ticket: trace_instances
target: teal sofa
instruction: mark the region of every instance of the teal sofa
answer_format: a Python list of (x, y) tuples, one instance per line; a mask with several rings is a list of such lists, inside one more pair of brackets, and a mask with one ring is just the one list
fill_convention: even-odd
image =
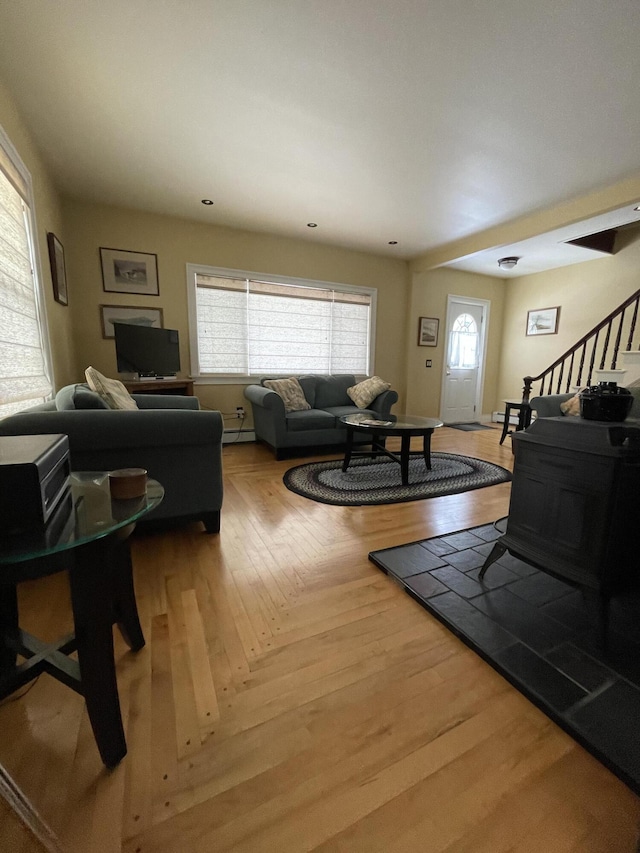
[[(274, 452), (277, 459), (282, 459), (300, 449), (315, 449), (343, 445), (346, 441), (346, 428), (340, 421), (341, 416), (359, 413), (373, 418), (382, 419), (389, 414), (392, 406), (398, 399), (397, 392), (390, 389), (379, 394), (367, 409), (358, 408), (347, 394), (347, 389), (355, 385), (360, 380), (351, 374), (297, 376), (310, 409), (286, 413), (282, 397), (262, 384), (267, 380), (290, 377), (263, 377), (259, 383), (245, 387), (244, 396), (251, 403), (256, 440), (267, 444)], [(354, 435), (354, 443), (371, 443), (370, 435)]]
[(109, 470), (131, 467), (142, 467), (165, 488), (165, 498), (159, 506), (140, 525), (155, 528), (168, 521), (202, 521), (208, 533), (218, 533), (223, 496), (222, 453), (223, 420), (220, 412), (200, 410), (197, 397), (150, 394), (132, 395), (140, 410), (114, 410), (107, 408), (93, 391), (81, 384), (62, 388), (53, 400), (0, 420), (0, 435), (51, 434), (66, 434), (69, 439), (71, 469), (76, 471)]
[[(575, 396), (575, 392), (568, 392), (570, 393), (544, 395), (534, 397), (530, 399), (530, 407), (537, 417), (559, 417), (565, 415), (559, 405)], [(640, 419), (640, 387), (629, 387), (628, 389), (634, 397), (632, 407), (627, 418)]]

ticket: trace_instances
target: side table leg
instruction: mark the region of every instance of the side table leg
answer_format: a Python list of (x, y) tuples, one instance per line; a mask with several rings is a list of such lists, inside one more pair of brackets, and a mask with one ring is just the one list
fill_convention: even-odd
[(0, 681), (15, 669), (17, 658), (17, 650), (19, 646), (19, 621), (16, 584), (0, 585)]
[(138, 651), (146, 644), (139, 619), (135, 595), (129, 538), (116, 545), (113, 552), (114, 608), (114, 618), (125, 641), (132, 651)]
[(503, 428), (499, 444), (502, 445), (506, 437), (509, 432), (510, 418), (510, 408), (508, 404), (505, 409), (504, 417), (504, 421)]
[(113, 587), (110, 561), (112, 550), (109, 545), (98, 541), (76, 548), (75, 559), (69, 573), (72, 605), (82, 690), (94, 735), (103, 763), (109, 768), (115, 767), (126, 754), (127, 750), (120, 709), (115, 668), (112, 627), (113, 621)]

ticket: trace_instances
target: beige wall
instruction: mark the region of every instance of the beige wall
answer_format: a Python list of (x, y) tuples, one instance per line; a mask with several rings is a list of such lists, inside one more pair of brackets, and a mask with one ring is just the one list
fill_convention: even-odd
[[(423, 271), (414, 263), (413, 270), (408, 324), (407, 373), (407, 410), (413, 414), (431, 417), (439, 417), (446, 341), (445, 327), (448, 295), (466, 296), (490, 301), (490, 309), (482, 410), (481, 414), (488, 415), (494, 410), (498, 391), (498, 379), (504, 303), (504, 280), (445, 268)], [(424, 347), (417, 344), (419, 316), (440, 318), (439, 341), (437, 347)], [(426, 368), (425, 363), (428, 358), (432, 359), (433, 368)]]
[[(406, 361), (405, 335), (409, 284), (408, 265), (402, 261), (320, 245), (311, 241), (286, 239), (266, 234), (248, 232), (165, 216), (82, 202), (67, 198), (64, 204), (68, 274), (74, 285), (73, 296), (74, 333), (77, 352), (75, 380), (81, 380), (85, 368), (90, 364), (107, 375), (116, 376), (114, 340), (103, 340), (98, 307), (104, 304), (159, 307), (163, 309), (165, 327), (180, 330), (182, 371), (187, 376), (190, 370), (187, 301), (186, 266), (189, 262), (265, 273), (373, 287), (378, 289), (378, 315), (374, 372), (383, 377), (404, 396)], [(160, 293), (158, 297), (103, 292), (99, 255), (100, 246), (157, 254)], [(233, 413), (237, 405), (244, 405), (243, 385), (199, 385), (196, 392), (203, 406)]]
[[(54, 380), (57, 388), (74, 380), (76, 365), (72, 328), (72, 314), (70, 308), (61, 305), (54, 300), (46, 237), (48, 231), (54, 232), (67, 249), (67, 232), (64, 226), (59, 196), (9, 92), (0, 81), (0, 124), (19, 154), (31, 174), (34, 194), (39, 264), (42, 283), (45, 296), (47, 319), (52, 349)], [(73, 304), (76, 294), (70, 281), (69, 286), (69, 304)]]
[[(614, 255), (563, 268), (509, 280), (506, 284), (505, 312), (502, 341), (502, 353), (498, 387), (499, 397), (516, 397), (521, 394), (524, 375), (536, 376), (640, 287), (640, 229), (622, 230), (618, 236)], [(558, 335), (526, 336), (525, 331), (528, 310), (560, 306)]]

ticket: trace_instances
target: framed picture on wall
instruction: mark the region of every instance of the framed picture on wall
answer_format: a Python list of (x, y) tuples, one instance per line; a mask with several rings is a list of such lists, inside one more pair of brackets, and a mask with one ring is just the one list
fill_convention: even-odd
[(121, 323), (160, 328), (164, 327), (162, 309), (153, 307), (141, 307), (106, 305), (101, 305), (100, 310), (102, 330), (102, 337), (106, 339), (115, 337), (113, 323)]
[(150, 295), (159, 295), (158, 271), (156, 254), (144, 253), (100, 247), (100, 254), (103, 284), (103, 291), (110, 292)]
[(420, 317), (419, 322), (418, 345), (423, 346), (428, 346), (433, 347), (437, 346), (438, 341), (439, 319), (436, 318)]
[(68, 305), (68, 298), (65, 259), (63, 246), (54, 233), (48, 231), (47, 238), (48, 250), (51, 270), (54, 295), (55, 300), (64, 306)]
[(553, 308), (537, 309), (528, 311), (527, 315), (526, 336), (539, 335), (556, 334), (558, 330), (558, 326), (560, 307), (551, 307)]

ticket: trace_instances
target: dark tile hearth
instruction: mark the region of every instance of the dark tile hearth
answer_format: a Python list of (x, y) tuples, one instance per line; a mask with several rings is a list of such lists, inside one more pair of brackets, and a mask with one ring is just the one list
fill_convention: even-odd
[(637, 722), (640, 717), (640, 595), (611, 600), (607, 652), (600, 647), (598, 627), (578, 590), (534, 568), (507, 553), (489, 568), (482, 582), (478, 580), (479, 569), (501, 531), (492, 524), (369, 553), (370, 560), (392, 577), (415, 599), (636, 792), (640, 795), (640, 739), (637, 734)]

